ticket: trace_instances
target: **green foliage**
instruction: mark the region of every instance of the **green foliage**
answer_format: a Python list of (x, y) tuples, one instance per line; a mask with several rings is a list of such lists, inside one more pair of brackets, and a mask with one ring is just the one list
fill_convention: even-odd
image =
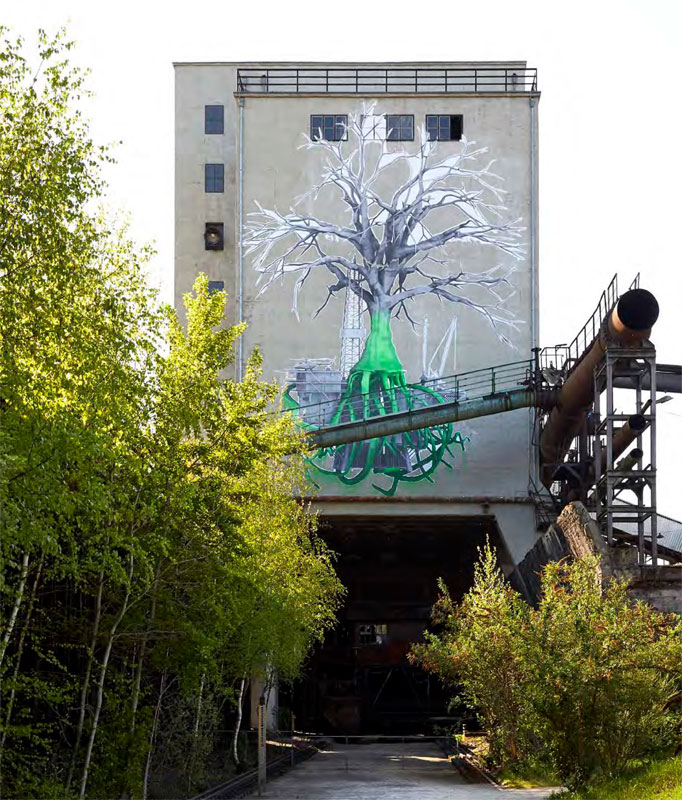
[(542, 598), (537, 608), (530, 608), (505, 582), (488, 545), (476, 569), (474, 586), (458, 606), (453, 605), (443, 585), (434, 616), (442, 631), (428, 634), (424, 644), (414, 646), (411, 657), (450, 683), (461, 682), (465, 698), (479, 711), (491, 741), (491, 754), (496, 762), (509, 766), (540, 757), (550, 762), (566, 785), (581, 786), (597, 774), (616, 775), (635, 759), (669, 742), (678, 714), (666, 704), (682, 677), (682, 625), (678, 616), (661, 614), (647, 604), (630, 601), (625, 583), (613, 580), (602, 589), (598, 558), (589, 556), (571, 563), (547, 564), (542, 575)]
[(602, 781), (588, 788), (572, 792), (565, 792), (555, 796), (564, 800), (682, 800), (682, 755), (672, 758), (656, 760), (628, 771), (619, 777)]
[(315, 520), (294, 497), (305, 492), (301, 457), (284, 455), (296, 449), (298, 434), (289, 421), (267, 414), (278, 388), (261, 380), (258, 353), (251, 358), (244, 380), (238, 384), (223, 378), (242, 328), (223, 324), (224, 293), (209, 294), (207, 277), (201, 275), (186, 300), (188, 325), (184, 331), (171, 308), (160, 308), (146, 283), (145, 266), (149, 251), (136, 249), (123, 228), (94, 209), (103, 189), (100, 168), (108, 153), (93, 144), (76, 105), (83, 92), (83, 75), (70, 67), (64, 33), (50, 41), (41, 33), (38, 70), (23, 58), (21, 45), (4, 31), (0, 64), (0, 390), (0, 682), (0, 788), (4, 797), (147, 796), (155, 775), (175, 755), (183, 793), (192, 793), (244, 675), (265, 674), (294, 678), (312, 643), (332, 624), (341, 593), (327, 549), (315, 536)]
[(517, 630), (526, 624), (529, 611), (522, 599), (505, 581), (490, 547), (487, 543), (476, 566), (474, 586), (464, 597), (460, 605), (453, 604), (445, 584), (439, 581), (440, 597), (434, 609), (434, 623), (444, 628), (444, 634), (425, 633), (425, 643), (412, 647), (412, 658), (421, 662), (425, 668), (440, 675), (449, 684), (461, 683), (465, 700), (470, 706), (478, 708), (488, 733), (492, 757), (496, 761), (517, 761), (524, 746), (518, 739), (526, 732), (522, 723), (524, 704), (522, 679), (523, 658)]

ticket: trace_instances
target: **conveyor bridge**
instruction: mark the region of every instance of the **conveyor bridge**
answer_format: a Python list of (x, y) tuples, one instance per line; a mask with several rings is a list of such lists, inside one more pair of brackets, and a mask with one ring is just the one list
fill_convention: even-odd
[[(335, 419), (333, 424), (318, 424), (328, 416), (328, 402), (296, 408), (312, 451), (525, 408), (538, 409), (539, 432), (535, 439), (540, 451), (541, 480), (557, 507), (579, 498), (591, 508), (611, 544), (615, 542), (614, 527), (637, 528), (640, 557), (656, 560), (657, 520), (655, 484), (656, 467), (655, 425), (656, 391), (682, 392), (682, 366), (656, 364), (654, 348), (648, 337), (658, 315), (658, 305), (652, 294), (639, 288), (639, 275), (620, 299), (615, 275), (590, 318), (570, 344), (535, 350), (532, 358), (404, 385), (357, 395), (347, 400), (348, 416)], [(617, 414), (614, 404), (614, 389), (635, 390), (634, 414)], [(428, 389), (420, 395), (429, 399), (419, 407), (411, 407), (406, 398), (417, 388)], [(634, 492), (637, 502), (626, 502), (620, 498), (624, 492)], [(615, 462), (634, 442), (636, 446), (622, 462)], [(646, 458), (642, 448), (645, 432), (649, 437)], [(606, 394), (605, 409), (600, 406), (602, 394)]]

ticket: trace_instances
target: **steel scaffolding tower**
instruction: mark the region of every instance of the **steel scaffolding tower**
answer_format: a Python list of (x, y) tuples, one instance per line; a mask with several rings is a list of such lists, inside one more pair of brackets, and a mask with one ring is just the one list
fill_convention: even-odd
[(341, 351), (340, 366), (343, 379), (347, 378), (350, 371), (360, 358), (366, 332), (362, 324), (362, 315), (364, 308), (364, 302), (351, 286), (352, 280), (346, 289), (341, 336)]
[[(638, 348), (613, 346), (607, 347), (604, 360), (594, 369), (594, 462), (596, 517), (606, 535), (609, 546), (615, 543), (614, 530), (622, 522), (637, 523), (639, 563), (645, 564), (648, 550), (653, 565), (657, 565), (656, 460), (656, 350), (648, 340)], [(631, 470), (616, 462), (618, 446), (614, 447), (614, 441), (626, 425), (632, 425), (633, 414), (617, 413), (614, 398), (614, 390), (619, 378), (627, 378), (634, 384), (637, 421), (637, 447)], [(622, 495), (630, 492), (634, 494), (635, 502), (627, 502)], [(605, 399), (605, 414), (601, 413)]]

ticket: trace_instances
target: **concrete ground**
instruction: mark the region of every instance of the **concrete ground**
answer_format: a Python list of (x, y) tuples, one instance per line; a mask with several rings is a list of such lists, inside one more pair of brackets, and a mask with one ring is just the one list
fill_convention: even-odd
[(300, 764), (286, 774), (269, 782), (262, 797), (308, 800), (539, 800), (551, 794), (551, 789), (503, 790), (491, 785), (471, 785), (463, 780), (435, 743), (415, 743), (363, 744), (328, 744), (329, 748)]

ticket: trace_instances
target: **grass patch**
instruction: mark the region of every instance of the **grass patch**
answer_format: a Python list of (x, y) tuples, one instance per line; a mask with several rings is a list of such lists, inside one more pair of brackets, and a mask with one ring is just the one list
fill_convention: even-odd
[(552, 796), (564, 800), (682, 800), (682, 756), (656, 761), (627, 773), (613, 780), (602, 782), (578, 792), (556, 794)]
[(521, 770), (504, 769), (493, 774), (503, 788), (516, 789), (522, 789), (542, 787), (555, 787), (560, 785), (561, 781), (547, 768), (540, 764), (525, 767)]

